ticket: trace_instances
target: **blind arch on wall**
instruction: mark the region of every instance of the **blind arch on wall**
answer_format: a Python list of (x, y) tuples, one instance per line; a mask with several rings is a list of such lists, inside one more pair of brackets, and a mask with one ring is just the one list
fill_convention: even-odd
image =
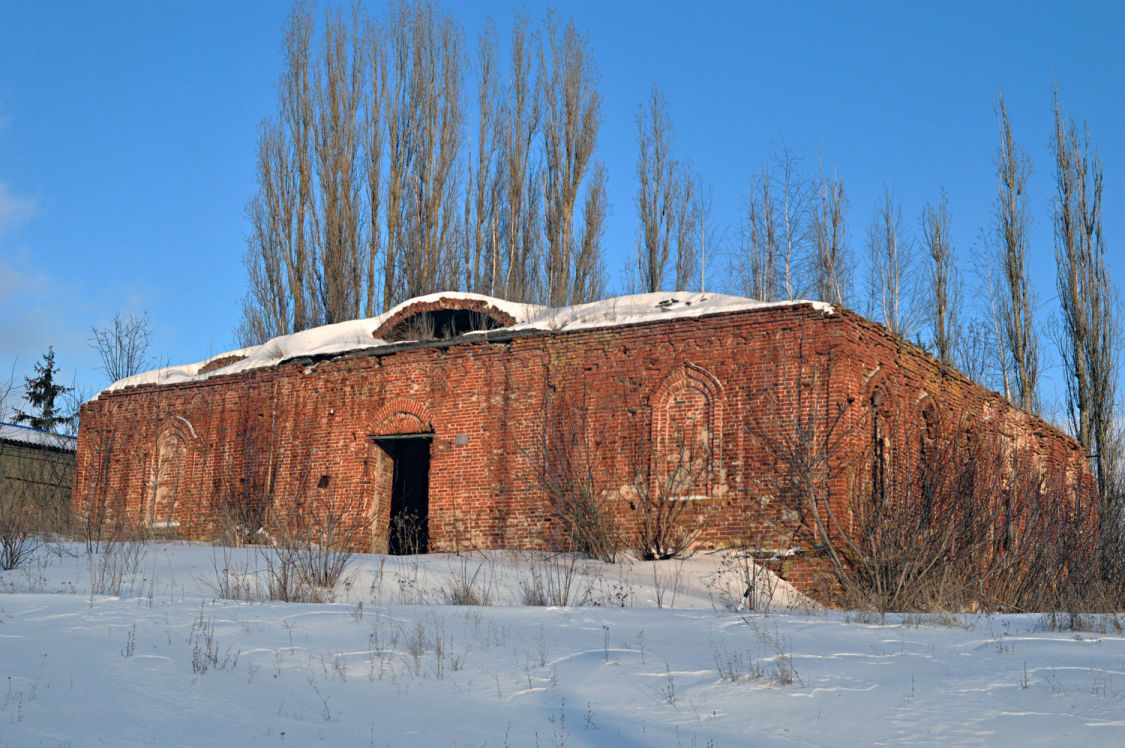
[(723, 436), (722, 385), (716, 377), (703, 368), (691, 363), (685, 363), (667, 376), (652, 396), (652, 474), (663, 491), (673, 493), (679, 498), (711, 498), (717, 488)]
[(197, 436), (189, 421), (179, 416), (173, 416), (162, 426), (157, 440), (155, 462), (153, 469), (149, 500), (147, 504), (145, 520), (151, 527), (176, 527), (188, 494), (189, 476), (192, 455)]

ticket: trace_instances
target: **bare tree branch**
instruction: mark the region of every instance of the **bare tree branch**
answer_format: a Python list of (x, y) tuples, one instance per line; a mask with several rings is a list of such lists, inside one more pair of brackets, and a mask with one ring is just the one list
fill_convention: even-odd
[(999, 189), (996, 211), (996, 227), (1005, 291), (999, 298), (999, 312), (1006, 353), (1011, 362), (1014, 387), (1008, 399), (1025, 410), (1036, 412), (1039, 406), (1037, 390), (1039, 373), (1038, 344), (1032, 321), (1033, 300), (1027, 265), (1027, 250), (1030, 215), (1027, 205), (1026, 187), (1031, 168), (1029, 158), (1015, 143), (1002, 94), (997, 103), (997, 123), (1001, 138), (997, 159), (997, 174)]
[(147, 314), (136, 315), (117, 312), (109, 325), (102, 328), (92, 328), (92, 337), (88, 343), (98, 352), (102, 364), (101, 368), (110, 383), (142, 372), (153, 364), (148, 352), (151, 341), (151, 331)]

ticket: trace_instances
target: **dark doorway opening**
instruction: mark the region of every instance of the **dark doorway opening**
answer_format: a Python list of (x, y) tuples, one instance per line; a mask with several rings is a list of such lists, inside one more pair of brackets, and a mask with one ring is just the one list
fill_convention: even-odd
[(388, 544), (388, 552), (393, 555), (405, 555), (427, 553), (429, 543), (428, 520), (428, 499), (431, 434), (377, 437), (373, 440), (393, 459), (393, 469)]

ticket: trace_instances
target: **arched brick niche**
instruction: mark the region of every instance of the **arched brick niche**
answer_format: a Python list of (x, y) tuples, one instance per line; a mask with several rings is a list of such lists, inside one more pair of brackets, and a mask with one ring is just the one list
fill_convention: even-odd
[(372, 333), (374, 338), (392, 342), (412, 340), (438, 340), (451, 338), (467, 332), (503, 328), (515, 324), (517, 320), (487, 300), (478, 298), (448, 297), (408, 304), (385, 321)]
[(181, 514), (190, 494), (188, 479), (198, 437), (190, 422), (179, 416), (172, 416), (162, 426), (158, 435), (148, 499), (146, 503), (145, 522), (153, 527), (167, 527), (179, 525), (177, 517)]
[(723, 388), (719, 381), (705, 369), (690, 363), (686, 363), (666, 377), (651, 397), (653, 478), (661, 484), (661, 490), (685, 498), (707, 498), (714, 496), (717, 486), (722, 453), (723, 416), (721, 402)]

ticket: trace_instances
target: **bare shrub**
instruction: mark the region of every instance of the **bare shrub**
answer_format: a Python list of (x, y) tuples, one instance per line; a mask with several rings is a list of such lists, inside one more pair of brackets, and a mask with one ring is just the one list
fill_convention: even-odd
[(147, 556), (147, 551), (142, 540), (132, 539), (113, 539), (100, 542), (96, 550), (87, 555), (87, 561), (91, 582), (91, 594), (109, 595), (118, 597), (130, 596), (139, 591), (138, 583), (142, 566)]
[(571, 553), (535, 554), (529, 557), (526, 571), (522, 570), (519, 575), (520, 598), (523, 605), (565, 607), (577, 602), (575, 582), (578, 575), (578, 555)]
[(823, 551), (839, 584), (846, 590), (852, 590), (851, 570), (837, 549), (836, 539), (844, 527), (830, 499), (831, 480), (856, 460), (850, 451), (849, 437), (860, 427), (855, 418), (848, 420), (850, 402), (830, 404), (822, 401), (833, 363), (831, 351), (819, 357), (808, 354), (802, 341), (798, 348), (796, 360), (776, 362), (776, 383), (754, 394), (745, 425), (749, 437), (774, 463), (760, 474), (765, 493), (786, 498), (799, 513), (802, 529)]
[(632, 488), (639, 517), (635, 546), (638, 557), (645, 560), (661, 560), (679, 557), (691, 547), (701, 531), (701, 525), (693, 515), (693, 501), (710, 497), (695, 495), (698, 485), (709, 470), (710, 456), (704, 441), (689, 431), (672, 435), (672, 443), (668, 449), (656, 449), (651, 442), (643, 446), (638, 455), (640, 466), (633, 479)]
[(324, 602), (332, 599), (334, 588), (347, 573), (357, 546), (362, 536), (363, 523), (334, 508), (328, 501), (299, 502), (286, 517), (281, 517), (275, 506), (269, 532), (271, 544), (261, 550), (266, 572), (269, 599), (291, 602)]
[(684, 559), (678, 559), (669, 574), (662, 573), (657, 564), (652, 564), (651, 568), (653, 579), (653, 585), (656, 603), (658, 608), (664, 608), (666, 602), (668, 607), (674, 607), (676, 598), (681, 587)]
[(720, 604), (729, 609), (769, 612), (773, 606), (782, 579), (770, 568), (770, 564), (778, 560), (778, 552), (742, 549), (725, 553), (710, 585), (713, 593), (718, 593)]
[(446, 588), (446, 600), (449, 605), (471, 605), (476, 606), (492, 604), (492, 590), (491, 567), (486, 572), (486, 561), (472, 562), (466, 556), (460, 556), (458, 566), (453, 572), (452, 577)]
[[(832, 350), (807, 357), (802, 349), (797, 360), (778, 367), (778, 375), (796, 384), (761, 395), (746, 428), (751, 436), (774, 461), (773, 494), (786, 497), (799, 509), (802, 532), (820, 547), (849, 606), (879, 610), (976, 610), (1027, 611), (1084, 609), (1106, 595), (1099, 573), (1096, 512), (1087, 481), (1045, 461), (1031, 447), (1000, 431), (1000, 425), (935, 402), (919, 411), (917, 402), (902, 403), (878, 388), (862, 403), (853, 398), (831, 403), (824, 385), (835, 359)], [(784, 402), (776, 392), (792, 393)]]
[[(873, 493), (855, 486), (852, 491), (854, 529), (845, 541), (857, 591), (878, 610), (971, 610), (1004, 611), (1081, 610), (1096, 602), (1100, 592), (1098, 557), (1096, 500), (1080, 479), (1070, 481), (1063, 470), (1042, 465), (1036, 454), (1014, 443), (988, 423), (969, 424), (962, 415), (942, 421), (937, 407), (932, 437), (913, 444), (902, 433), (891, 437), (900, 447), (887, 455), (883, 481)], [(908, 429), (904, 415), (896, 414), (897, 429)]]
[[(36, 441), (29, 443), (5, 440), (10, 434), (0, 434), (0, 569), (11, 570), (25, 562), (54, 535), (63, 531), (67, 523), (73, 468), (73, 447), (69, 438), (40, 431), (29, 431)], [(22, 437), (24, 429), (4, 426)], [(5, 391), (0, 387), (0, 401)]]
[(43, 508), (25, 499), (20, 492), (13, 491), (0, 493), (0, 570), (8, 571), (14, 569), (29, 558), (33, 553), (45, 544)]
[(615, 561), (621, 546), (620, 534), (609, 501), (603, 478), (599, 474), (595, 451), (589, 443), (588, 413), (586, 393), (584, 389), (574, 400), (548, 396), (545, 403), (542, 432), (538, 444), (526, 458), (536, 467), (538, 481), (545, 494), (551, 510), (562, 526), (561, 537), (555, 539), (562, 547), (610, 563)]
[(218, 596), (224, 599), (259, 602), (264, 600), (266, 595), (257, 576), (256, 569), (252, 571), (250, 567), (250, 558), (245, 556), (240, 559), (235, 558), (236, 551), (228, 547), (223, 547), (212, 552), (212, 566), (215, 580), (213, 586)]
[(192, 667), (194, 675), (202, 675), (211, 670), (227, 670), (236, 667), (240, 653), (231, 647), (222, 650), (215, 637), (215, 624), (213, 618), (205, 618), (202, 605), (199, 616), (193, 623), (188, 636), (187, 642), (192, 650)]
[(714, 643), (713, 648), (713, 656), (720, 679), (731, 683), (735, 683), (745, 680), (760, 680), (764, 675), (760, 665), (756, 663), (752, 655), (748, 650), (745, 654), (740, 652), (728, 650)]
[(390, 547), (395, 555), (418, 555), (424, 553), (428, 545), (428, 520), (419, 516), (416, 512), (409, 510), (404, 510), (391, 517), (389, 528), (390, 541)]

